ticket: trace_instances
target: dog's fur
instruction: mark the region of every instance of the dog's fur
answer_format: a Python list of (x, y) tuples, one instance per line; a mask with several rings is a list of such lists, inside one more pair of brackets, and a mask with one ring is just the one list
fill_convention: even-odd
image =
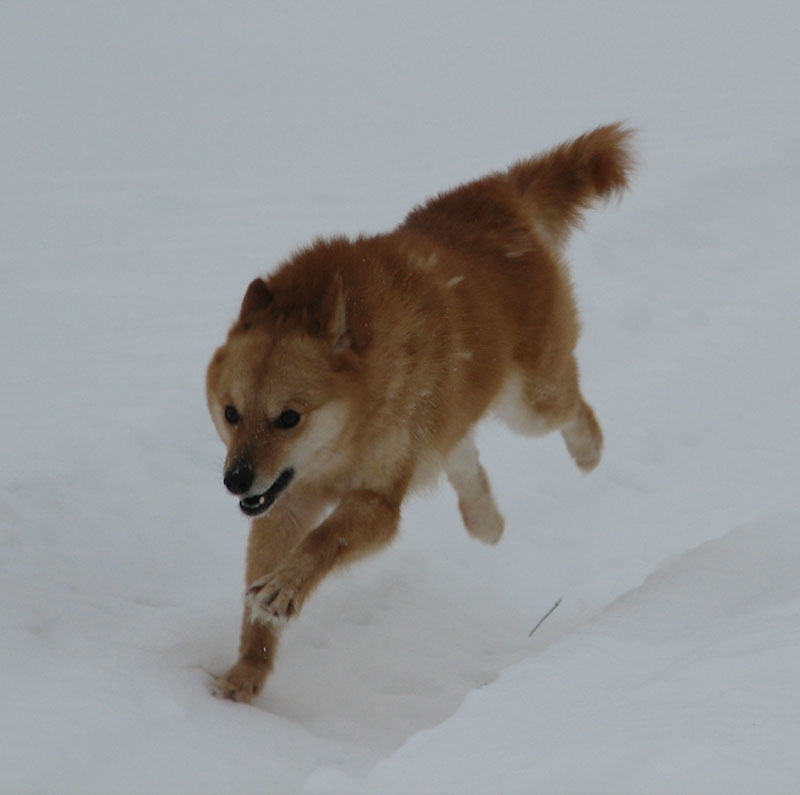
[[(247, 290), (238, 319), (207, 370), (209, 412), (227, 448), (226, 485), (242, 498), (242, 511), (263, 512), (253, 520), (247, 552), (245, 607), (238, 663), (216, 681), (216, 694), (246, 703), (259, 693), (271, 669), (280, 630), (327, 573), (388, 544), (397, 530), (401, 503), (410, 489), (444, 470), (458, 495), (462, 518), (470, 534), (491, 545), (499, 540), (504, 526), (472, 438), (474, 426), (491, 409), (522, 433), (539, 434), (558, 429), (578, 467), (587, 472), (599, 463), (602, 430), (580, 392), (574, 351), (579, 331), (576, 308), (562, 252), (569, 232), (592, 202), (623, 191), (631, 168), (630, 131), (616, 124), (599, 128), (542, 155), (440, 195), (412, 211), (394, 232), (373, 237), (321, 239), (295, 255), (265, 280), (255, 279)], [(270, 503), (279, 488), (267, 489), (283, 474), (289, 485)]]

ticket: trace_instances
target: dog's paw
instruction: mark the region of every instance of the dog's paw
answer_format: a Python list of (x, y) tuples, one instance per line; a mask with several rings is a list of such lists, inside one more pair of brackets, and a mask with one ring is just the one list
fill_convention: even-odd
[(215, 679), (212, 685), (212, 694), (218, 698), (248, 704), (261, 692), (266, 676), (266, 671), (262, 669), (244, 662), (238, 662), (223, 675)]
[(493, 545), (499, 542), (504, 530), (505, 522), (495, 503), (491, 494), (488, 490), (472, 500), (459, 499), (459, 507), (464, 523), (470, 535), (488, 545)]
[(603, 434), (591, 407), (583, 403), (577, 417), (569, 424), (562, 429), (562, 434), (570, 454), (581, 471), (587, 473), (593, 470), (599, 463), (601, 456), (603, 444)]
[(303, 573), (296, 567), (291, 566), (282, 568), (255, 581), (248, 589), (246, 595), (246, 602), (252, 622), (280, 626), (285, 624), (299, 612), (305, 593)]

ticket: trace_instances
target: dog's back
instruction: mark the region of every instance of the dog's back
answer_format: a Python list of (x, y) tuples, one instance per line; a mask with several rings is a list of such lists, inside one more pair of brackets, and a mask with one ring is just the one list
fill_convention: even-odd
[[(379, 436), (382, 461), (393, 452), (413, 469), (431, 453), (445, 457), (491, 406), (516, 430), (534, 434), (562, 428), (569, 449), (581, 469), (589, 470), (598, 462), (602, 438), (593, 413), (581, 397), (573, 352), (580, 331), (571, 286), (561, 252), (570, 229), (580, 223), (582, 212), (595, 200), (607, 198), (625, 189), (632, 162), (628, 142), (631, 132), (612, 124), (586, 134), (551, 151), (442, 194), (413, 210), (392, 234), (353, 241), (321, 241), (286, 267), (287, 278), (305, 265), (322, 284), (336, 271), (342, 276), (350, 329), (364, 352), (364, 379), (358, 392), (363, 400), (362, 414), (372, 427), (363, 440), (372, 450)], [(363, 458), (375, 472), (375, 454), (363, 450)]]
[(599, 460), (602, 434), (592, 412), (581, 396), (573, 353), (580, 329), (570, 281), (561, 252), (570, 229), (580, 223), (582, 212), (594, 202), (624, 190), (630, 168), (629, 131), (616, 124), (597, 129), (540, 156), (518, 162), (510, 168), (445, 192), (412, 211), (392, 234), (355, 239), (320, 240), (291, 259), (268, 280), (275, 313), (315, 318), (333, 312), (332, 282), (341, 279), (348, 330), (354, 350), (361, 357), (359, 382), (349, 397), (362, 421), (353, 448), (350, 479), (374, 487), (374, 478), (394, 478), (402, 466), (411, 480), (433, 455), (444, 460), (476, 421), (492, 406), (517, 431), (534, 434), (562, 428), (569, 449), (581, 469), (590, 470)]

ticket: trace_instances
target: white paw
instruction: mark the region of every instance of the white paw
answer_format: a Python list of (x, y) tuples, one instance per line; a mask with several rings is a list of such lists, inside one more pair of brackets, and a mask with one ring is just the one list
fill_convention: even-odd
[(497, 543), (503, 534), (504, 526), (504, 518), (500, 513), (490, 493), (485, 493), (468, 502), (462, 499), (458, 502), (464, 523), (470, 535), (486, 544), (492, 545)]
[(250, 620), (255, 623), (280, 626), (285, 624), (298, 613), (302, 599), (301, 577), (288, 571), (279, 570), (256, 581), (248, 588), (245, 599), (248, 608), (250, 612)]

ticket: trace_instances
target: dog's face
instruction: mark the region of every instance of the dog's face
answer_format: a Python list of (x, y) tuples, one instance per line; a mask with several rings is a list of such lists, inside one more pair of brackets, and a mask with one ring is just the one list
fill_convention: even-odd
[(216, 351), (207, 372), (207, 394), (210, 413), (220, 436), (228, 449), (225, 465), (224, 484), (229, 491), (239, 497), (241, 510), (250, 517), (263, 516), (279, 496), (295, 483), (308, 478), (318, 478), (335, 463), (350, 414), (346, 396), (347, 373), (341, 362), (342, 346), (335, 334), (314, 334), (301, 327), (287, 328), (265, 316), (244, 322), (248, 301), (246, 297), (239, 323), (233, 328), (226, 343)]

